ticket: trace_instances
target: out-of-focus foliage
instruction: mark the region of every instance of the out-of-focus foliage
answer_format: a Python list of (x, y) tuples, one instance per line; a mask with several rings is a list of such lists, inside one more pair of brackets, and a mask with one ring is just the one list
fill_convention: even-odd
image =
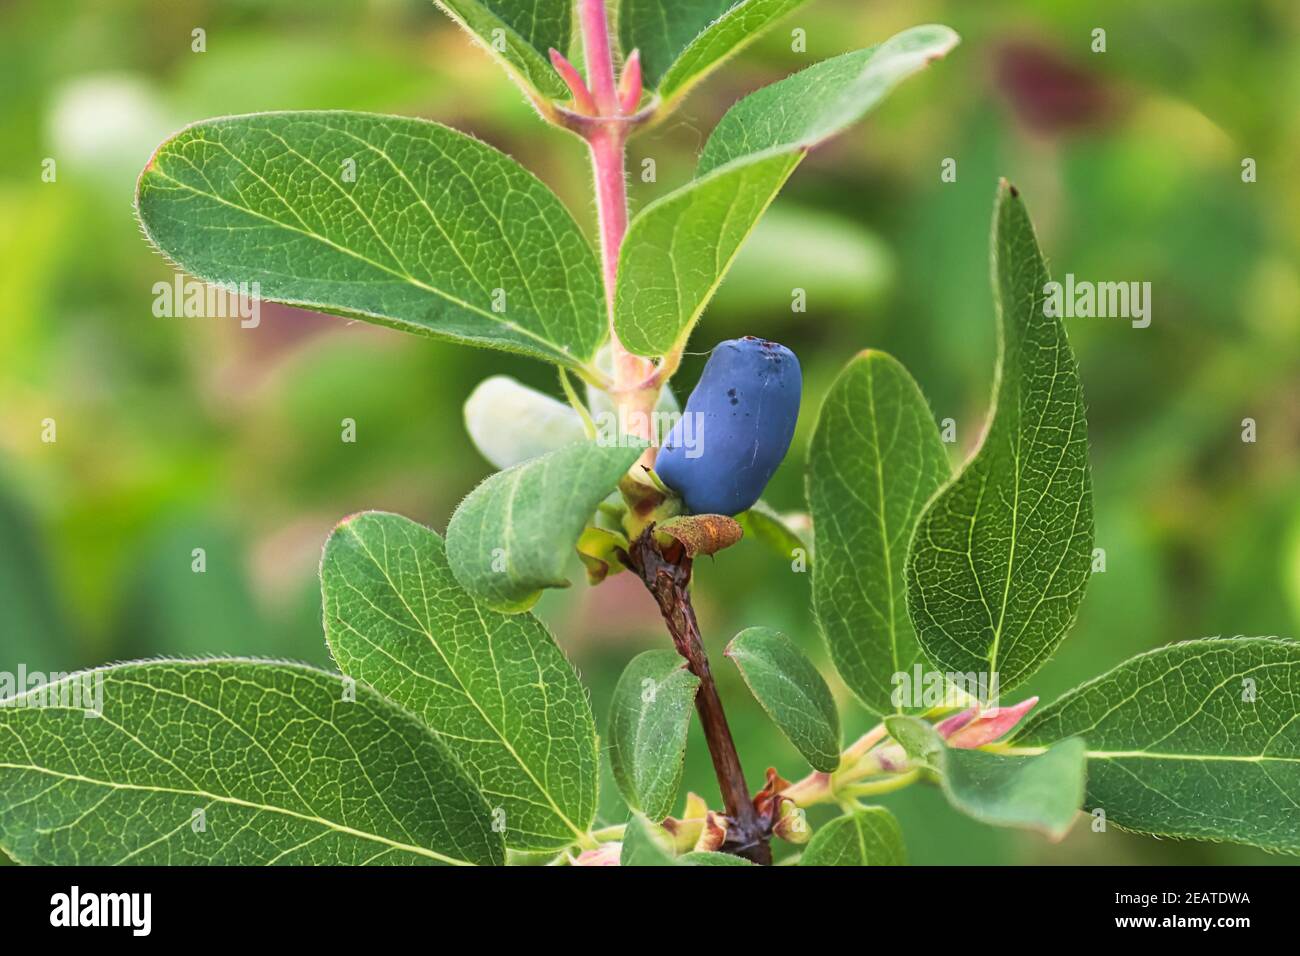
[[(814, 0), (698, 88), (676, 117), (631, 144), (632, 193), (636, 208), (686, 182), (709, 129), (739, 96), (804, 66), (927, 21), (951, 24), (964, 43), (937, 68), (911, 81), (866, 123), (809, 157), (701, 322), (689, 350), (749, 332), (784, 342), (801, 356), (807, 410), (817, 409), (836, 372), (862, 347), (888, 349), (916, 376), (937, 418), (955, 420), (954, 462), (977, 442), (992, 383), (994, 328), (987, 259), (989, 212), (998, 175), (1010, 177), (1028, 196), (1054, 276), (1152, 282), (1151, 328), (1105, 319), (1067, 319), (1088, 399), (1098, 546), (1106, 550), (1072, 635), (1022, 690), (1049, 698), (1136, 653), (1172, 641), (1222, 634), (1300, 634), (1300, 196), (1300, 10), (1290, 1), (1123, 3)], [(590, 233), (589, 173), (578, 141), (542, 125), (498, 68), (426, 0), (10, 1), (0, 11), (0, 356), (0, 599), (0, 668), (63, 669), (135, 656), (230, 651), (327, 663), (316, 575), (322, 545), (339, 518), (362, 509), (394, 510), (443, 530), (456, 503), (490, 471), (465, 436), (461, 407), (476, 383), (497, 372), (558, 395), (553, 372), (541, 364), (267, 305), (255, 330), (231, 320), (154, 317), (152, 286), (173, 272), (143, 241), (129, 208), (135, 177), (163, 137), (195, 119), (254, 110), (344, 108), (421, 115), (460, 127), (507, 151), (558, 190)], [(1169, 863), (1277, 862), (1256, 850), (1075, 830), (1061, 845), (962, 819), (935, 789), (918, 786), (881, 799), (900, 818), (910, 862)], [(713, 657), (746, 626), (777, 628), (825, 665), (811, 616), (808, 576), (751, 541), (698, 564), (697, 604)], [(605, 714), (619, 673), (637, 651), (666, 645), (654, 606), (630, 574), (544, 596), (538, 607), (591, 686), (595, 713)], [(730, 668), (715, 668), (751, 782), (770, 764), (796, 775), (804, 765)], [(801, 510), (810, 412), (765, 498), (779, 512)], [(716, 793), (703, 741), (693, 726), (684, 786)], [(600, 820), (619, 823), (626, 813), (606, 769)], [(869, 718), (836, 686), (849, 741)], [(684, 396), (704, 361), (693, 354), (675, 387)], [(1242, 183), (1242, 159), (1256, 161), (1258, 182)], [(1091, 53), (1095, 27), (1105, 28), (1107, 53)], [(1257, 422), (1258, 441), (1241, 441), (1244, 418)], [(791, 50), (793, 29), (806, 31), (807, 52)], [(807, 312), (791, 311), (796, 288), (807, 292)], [(940, 181), (947, 158), (956, 160), (956, 182)], [(43, 160), (54, 159), (57, 181), (42, 181)], [(46, 418), (54, 420), (57, 442), (41, 441)], [(196, 29), (205, 30), (206, 53), (191, 50)]]

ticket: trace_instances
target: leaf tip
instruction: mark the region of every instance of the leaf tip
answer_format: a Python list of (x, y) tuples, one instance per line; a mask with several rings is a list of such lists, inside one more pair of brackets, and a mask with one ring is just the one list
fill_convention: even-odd
[(332, 530), (334, 534), (347, 528), (363, 516), (369, 512), (359, 511), (347, 515), (338, 521)]

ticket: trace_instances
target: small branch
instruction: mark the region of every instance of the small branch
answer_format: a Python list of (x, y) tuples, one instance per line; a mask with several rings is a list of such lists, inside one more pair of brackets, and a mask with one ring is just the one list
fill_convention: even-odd
[[(886, 746), (889, 740), (886, 726), (882, 723), (870, 729), (841, 754), (840, 766), (833, 772), (814, 772), (782, 790), (781, 795), (801, 807), (855, 800), (859, 796), (886, 792), (910, 784), (918, 778), (916, 773), (908, 773), (907, 762), (897, 745)], [(896, 759), (887, 759), (895, 748), (900, 752)], [(862, 779), (881, 776), (885, 778), (864, 783)]]
[(631, 545), (627, 562), (638, 574), (658, 604), (677, 651), (700, 681), (696, 707), (706, 738), (728, 820), (726, 839), (721, 850), (764, 865), (771, 864), (770, 834), (773, 820), (760, 814), (751, 798), (735, 746), (703, 645), (689, 591), (692, 562), (679, 545), (671, 546), (665, 554), (656, 543), (652, 524)]
[(905, 773), (879, 780), (853, 784), (845, 788), (845, 793), (852, 798), (856, 798), (886, 794), (904, 788), (921, 779), (921, 771), (916, 768)]

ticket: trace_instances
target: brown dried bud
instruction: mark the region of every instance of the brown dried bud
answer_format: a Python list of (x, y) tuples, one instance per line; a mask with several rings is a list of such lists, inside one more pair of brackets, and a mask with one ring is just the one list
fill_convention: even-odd
[(674, 517), (656, 526), (656, 536), (662, 545), (665, 537), (679, 543), (692, 558), (699, 554), (711, 555), (737, 543), (743, 538), (743, 529), (733, 518), (714, 514), (705, 514)]

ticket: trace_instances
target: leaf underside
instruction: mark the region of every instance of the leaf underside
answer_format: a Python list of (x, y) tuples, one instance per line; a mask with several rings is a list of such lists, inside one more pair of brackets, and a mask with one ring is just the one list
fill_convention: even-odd
[(442, 540), (431, 530), (395, 514), (365, 513), (344, 521), (327, 542), (321, 570), (326, 636), (334, 658), (344, 672), (369, 685), (423, 720), (456, 755), (493, 810), (503, 810), (506, 842), (513, 849), (538, 850), (564, 847), (588, 830), (595, 816), (597, 777), (596, 730), (584, 688), (543, 623), (530, 614), (506, 615), (478, 606), (458, 584), (450, 571)]
[(505, 852), (486, 803), (445, 746), (416, 719), (361, 685), (349, 700), (341, 677), (305, 666), (234, 659), (127, 663), (73, 676), (47, 690), (71, 689), (78, 681), (102, 679), (102, 717), (87, 716), (75, 697), (64, 697), (59, 706), (0, 706), (0, 846), (18, 862), (55, 865), (502, 864)]
[(906, 710), (893, 700), (896, 674), (909, 674), (924, 658), (906, 608), (905, 557), (917, 520), (929, 499), (950, 474), (947, 454), (928, 406), (917, 385), (899, 362), (881, 352), (865, 352), (856, 357), (833, 383), (821, 410), (810, 445), (807, 488), (819, 549), (812, 582), (814, 612), (838, 673), (867, 709), (877, 715)]
[(163, 143), (140, 177), (136, 207), (147, 236), (174, 264), (213, 285), (260, 284), (260, 298), (361, 319), (414, 333), (526, 354), (578, 370), (587, 368), (606, 335), (602, 283), (593, 250), (562, 203), (545, 185), (511, 158), (470, 136), (425, 120), (349, 112), (288, 112), (229, 117), (194, 124)]
[(1105, 811), (1107, 821), (1127, 829), (1163, 836), (1237, 842), (1295, 854), (1300, 848), (1300, 644), (1274, 637), (1194, 640), (1144, 653), (1066, 694), (1034, 715), (1014, 738), (1016, 746), (1044, 746), (1070, 735), (1085, 739), (1089, 764), (1086, 807)]
[(1003, 693), (1022, 683), (1048, 659), (1073, 624), (1090, 572), (1093, 531), (1093, 506), (1083, 394), (1078, 368), (1060, 319), (1044, 315), (1043, 290), (1049, 276), (1020, 194), (1004, 182), (999, 189), (992, 236), (994, 277), (1001, 344), (992, 417), (980, 448), (958, 475), (933, 498), (919, 521), (907, 562), (908, 610), (925, 654), (940, 671), (989, 675)]

